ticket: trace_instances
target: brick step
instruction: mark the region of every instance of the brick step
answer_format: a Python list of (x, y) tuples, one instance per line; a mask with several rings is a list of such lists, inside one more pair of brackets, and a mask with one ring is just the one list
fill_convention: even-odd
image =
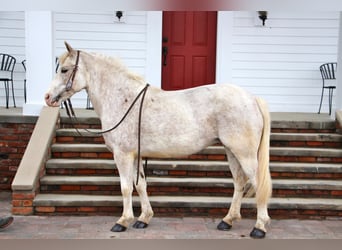
[(271, 146), (294, 147), (314, 147), (335, 148), (342, 148), (342, 134), (324, 133), (271, 133), (271, 137), (270, 140)]
[[(204, 195), (211, 195), (216, 196), (225, 193), (232, 194), (234, 186), (232, 178), (211, 178), (207, 177), (203, 178), (198, 177), (194, 178), (154, 177), (147, 177), (148, 187), (148, 192), (152, 195), (167, 195), (174, 196), (190, 194), (197, 196)], [(120, 194), (120, 181), (119, 177), (98, 176), (45, 176), (41, 178), (41, 192), (63, 193), (104, 194)], [(307, 180), (275, 179), (273, 182), (273, 197), (298, 197), (302, 196), (307, 197), (314, 197), (318, 195), (322, 198), (342, 197), (342, 182), (339, 180)]]
[[(229, 169), (229, 165), (227, 161), (208, 161), (190, 160), (192, 161), (174, 160), (170, 161), (166, 160), (149, 160), (146, 173), (147, 177), (152, 176), (190, 176), (227, 177), (231, 177)], [(52, 175), (117, 175), (116, 165), (113, 159), (49, 159), (46, 164), (46, 173)], [(323, 179), (327, 178), (334, 179), (342, 179), (342, 165), (334, 163), (307, 163), (285, 162), (270, 162), (270, 170), (273, 178), (319, 178)]]
[[(342, 148), (313, 148), (291, 147), (270, 147), (270, 156), (272, 161), (287, 161), (294, 162), (292, 161), (305, 162), (342, 162)], [(108, 159), (112, 157), (111, 153), (104, 144), (72, 144), (56, 143), (52, 145), (51, 150), (54, 157), (77, 158), (83, 157), (86, 158), (106, 158)], [(225, 151), (223, 146), (210, 146), (194, 155), (203, 156), (198, 158), (205, 159), (214, 159), (218, 160), (225, 159)], [(183, 157), (185, 158), (192, 158), (193, 157)], [(182, 160), (182, 157), (178, 158)]]
[[(34, 209), (34, 214), (39, 215), (63, 214), (72, 215), (95, 215), (103, 214), (120, 216), (122, 212), (122, 196), (106, 195), (50, 194), (38, 194), (33, 201)], [(150, 196), (150, 201), (156, 216), (216, 216), (221, 217), (225, 216), (231, 203), (231, 197), (193, 196)], [(342, 216), (342, 199), (306, 198), (271, 198), (269, 205), (269, 213), (272, 218), (315, 218), (338, 217)], [(256, 215), (255, 202), (254, 198), (244, 198), (242, 202), (242, 216), (255, 218)], [(140, 204), (137, 196), (133, 196), (133, 204), (136, 216), (140, 211)]]
[[(342, 147), (342, 135), (338, 134), (330, 133), (271, 133), (271, 145), (277, 146), (314, 147)], [(74, 129), (59, 129), (56, 131), (57, 141), (59, 143), (104, 143), (103, 136), (97, 136), (82, 130), (78, 132)], [(96, 129), (90, 129), (90, 131), (96, 132), (101, 131)]]

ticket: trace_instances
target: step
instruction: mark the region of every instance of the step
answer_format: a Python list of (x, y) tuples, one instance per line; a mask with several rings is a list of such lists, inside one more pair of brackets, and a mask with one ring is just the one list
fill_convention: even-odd
[[(59, 206), (70, 207), (92, 207), (90, 206), (98, 207), (109, 206), (122, 207), (122, 196), (101, 195), (59, 194), (38, 194), (33, 201), (33, 205), (36, 207), (55, 207)], [(199, 208), (203, 207), (208, 208), (227, 208), (231, 203), (232, 198), (230, 197), (193, 196), (150, 196), (149, 199), (151, 203), (152, 207), (162, 207), (166, 208), (179, 207)], [(331, 210), (342, 211), (342, 199), (304, 198), (271, 198), (269, 205), (269, 209), (297, 209), (320, 210)], [(255, 198), (244, 198), (242, 202), (242, 208), (255, 208)], [(140, 206), (139, 198), (137, 196), (133, 196), (133, 206)]]
[(342, 156), (342, 149), (330, 148), (311, 148), (291, 147), (271, 147), (270, 150), (270, 155), (283, 156), (303, 156), (322, 157), (320, 158), (326, 157), (341, 158)]
[[(342, 142), (342, 136), (341, 134), (329, 133), (282, 133), (272, 132), (271, 135), (271, 141), (275, 140), (278, 141), (319, 141), (338, 142)], [(57, 137), (93, 137), (97, 138), (98, 137), (102, 138), (102, 135), (98, 135), (90, 133), (87, 131), (81, 129), (79, 130), (64, 128), (66, 129), (57, 129), (56, 134)], [(96, 129), (89, 129), (89, 131), (94, 132), (99, 132), (102, 130)]]
[[(326, 157), (335, 157), (339, 158), (342, 157), (342, 149), (332, 148), (313, 148), (291, 147), (270, 147), (270, 155), (285, 156), (303, 156)], [(72, 144), (56, 143), (51, 146), (51, 152), (62, 152), (69, 153), (73, 152), (90, 153), (105, 153), (110, 152), (105, 144)], [(209, 146), (196, 154), (202, 154), (207, 155), (205, 154), (220, 155), (225, 155), (225, 151), (223, 146)]]
[[(61, 128), (56, 130), (56, 136), (59, 137), (96, 137), (100, 137), (104, 138), (103, 137), (102, 135), (93, 134), (102, 131), (99, 129), (87, 129), (88, 131), (87, 131), (83, 129), (78, 129), (78, 132), (76, 129), (72, 128)], [(89, 131), (92, 132), (92, 133), (87, 132)]]
[(319, 148), (317, 147), (328, 148), (342, 148), (342, 134), (324, 133), (271, 133), (271, 139), (270, 144), (274, 147), (278, 146), (285, 147), (312, 147)]
[[(93, 144), (95, 143), (90, 144), (74, 143), (76, 144), (64, 143), (56, 143), (51, 146), (51, 151), (54, 152), (109, 152), (109, 150), (105, 144)], [(210, 146), (206, 148), (199, 152), (201, 154), (224, 154), (225, 156), (225, 151), (223, 146)]]
[[(227, 161), (210, 161), (190, 160), (192, 161), (174, 160), (170, 161), (166, 160), (149, 160), (147, 168), (149, 174), (146, 176), (155, 175), (163, 176), (172, 175), (174, 171), (183, 171), (185, 176), (191, 174), (191, 172), (207, 172), (206, 175), (210, 175), (210, 172), (220, 172), (225, 173), (229, 172), (229, 165)], [(282, 173), (289, 175), (289, 173), (306, 174), (311, 174), (307, 176), (309, 177), (317, 176), (315, 177), (320, 178), (319, 174), (322, 174), (322, 178), (325, 176), (335, 179), (342, 178), (342, 164), (334, 163), (308, 163), (286, 162), (270, 162), (270, 170), (273, 174), (277, 173), (281, 174)], [(116, 166), (114, 160), (110, 159), (66, 159), (63, 158), (59, 159), (49, 159), (46, 164), (46, 168), (47, 172), (53, 174), (59, 170), (59, 174), (65, 174), (65, 170), (69, 170), (70, 174), (78, 171), (79, 170), (95, 170), (91, 172), (84, 171), (84, 173), (89, 174), (101, 173), (101, 170), (116, 170)], [(108, 172), (109, 174), (114, 172)]]
[[(209, 177), (201, 178), (202, 177), (192, 178), (147, 177), (148, 186), (167, 186), (180, 187), (178, 186), (187, 187), (212, 187), (233, 188), (233, 182), (232, 178), (207, 178)], [(41, 178), (41, 185), (119, 185), (120, 181), (119, 177), (95, 176), (45, 176)], [(321, 180), (317, 179), (313, 180), (306, 180), (300, 179), (296, 180), (290, 179), (276, 179), (272, 181), (273, 185), (273, 189), (305, 189), (309, 190), (313, 189), (328, 190), (342, 190), (342, 181), (338, 180)]]

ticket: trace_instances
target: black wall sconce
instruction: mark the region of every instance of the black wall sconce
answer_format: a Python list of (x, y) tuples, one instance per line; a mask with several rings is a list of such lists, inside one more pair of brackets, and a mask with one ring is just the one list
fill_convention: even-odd
[(262, 25), (265, 26), (265, 22), (267, 19), (267, 13), (268, 15), (267, 11), (258, 11), (258, 16), (261, 21), (262, 19)]
[(123, 11), (116, 11), (115, 15), (118, 19), (119, 23), (120, 22), (122, 17), (123, 17)]

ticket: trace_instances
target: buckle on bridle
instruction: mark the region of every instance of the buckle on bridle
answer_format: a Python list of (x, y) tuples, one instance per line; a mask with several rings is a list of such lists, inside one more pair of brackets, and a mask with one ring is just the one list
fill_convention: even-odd
[(70, 91), (72, 87), (73, 82), (70, 80), (69, 80), (66, 85), (65, 89), (66, 91)]

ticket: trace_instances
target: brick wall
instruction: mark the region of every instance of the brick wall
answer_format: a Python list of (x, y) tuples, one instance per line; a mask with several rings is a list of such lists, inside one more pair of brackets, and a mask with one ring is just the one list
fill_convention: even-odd
[(22, 117), (1, 117), (0, 126), (0, 191), (7, 191), (11, 190), (11, 185), (24, 153), (27, 145), (29, 141), (37, 119), (36, 117)]

